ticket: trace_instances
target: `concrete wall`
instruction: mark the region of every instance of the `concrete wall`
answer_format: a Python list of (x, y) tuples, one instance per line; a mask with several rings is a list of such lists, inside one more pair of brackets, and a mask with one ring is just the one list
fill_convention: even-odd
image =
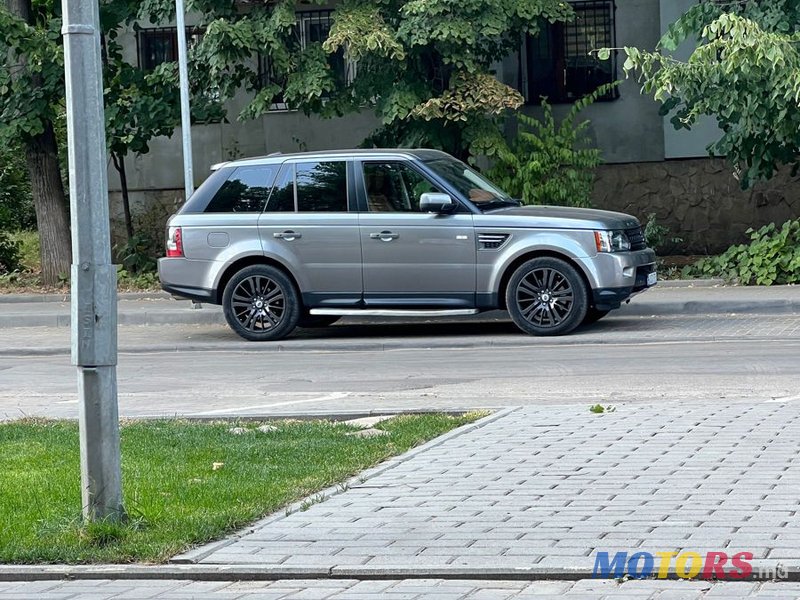
[[(675, 158), (708, 157), (707, 147), (721, 137), (722, 133), (713, 117), (708, 116), (702, 117), (688, 131), (684, 129), (676, 130), (670, 121), (672, 114), (663, 118), (665, 159)], [(661, 0), (660, 7), (661, 33), (665, 33), (670, 24), (674, 22), (692, 6), (697, 3), (697, 0)], [(694, 40), (687, 40), (670, 56), (683, 61), (687, 60), (696, 46)]]

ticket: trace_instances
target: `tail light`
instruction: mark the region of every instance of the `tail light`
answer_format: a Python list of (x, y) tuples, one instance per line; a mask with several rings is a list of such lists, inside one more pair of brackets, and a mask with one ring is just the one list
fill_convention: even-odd
[(184, 255), (182, 240), (182, 232), (181, 227), (174, 227), (170, 226), (168, 229), (166, 248), (166, 257), (183, 257)]

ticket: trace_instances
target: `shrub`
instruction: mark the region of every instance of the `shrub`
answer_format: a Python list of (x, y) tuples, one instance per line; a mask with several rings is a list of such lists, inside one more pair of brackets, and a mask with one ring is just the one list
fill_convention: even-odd
[(601, 163), (600, 150), (591, 147), (591, 140), (586, 131), (589, 125), (588, 119), (576, 124), (577, 117), (581, 111), (609, 91), (616, 83), (600, 87), (593, 93), (575, 103), (561, 122), (556, 124), (552, 108), (544, 98), (541, 104), (544, 113), (541, 121), (517, 112), (519, 127), (516, 137), (508, 147), (499, 149), (495, 163), (488, 172), (489, 178), (495, 181), (511, 195), (526, 204), (557, 204), (575, 206), (589, 206), (594, 176), (594, 169)]
[(8, 230), (30, 230), (36, 228), (36, 219), (27, 169), (25, 165), (24, 152), (18, 147), (13, 146), (0, 146), (0, 228)]
[(647, 246), (653, 249), (659, 254), (665, 247), (677, 245), (683, 242), (682, 238), (675, 236), (670, 236), (670, 230), (668, 227), (658, 224), (654, 213), (650, 213), (647, 218), (643, 232), (646, 240)]
[(157, 263), (156, 258), (158, 254), (157, 244), (151, 237), (145, 234), (139, 233), (130, 238), (124, 247), (120, 250), (119, 254), (122, 266), (128, 272), (132, 274), (152, 273), (157, 270)]
[(756, 230), (748, 229), (751, 240), (750, 244), (743, 244), (730, 247), (726, 252), (719, 256), (704, 259), (684, 269), (684, 275), (690, 277), (720, 277), (747, 285), (766, 285), (800, 283), (800, 219), (787, 221), (780, 229), (773, 223)]
[(0, 275), (10, 273), (20, 268), (20, 243), (13, 239), (5, 232), (0, 230)]

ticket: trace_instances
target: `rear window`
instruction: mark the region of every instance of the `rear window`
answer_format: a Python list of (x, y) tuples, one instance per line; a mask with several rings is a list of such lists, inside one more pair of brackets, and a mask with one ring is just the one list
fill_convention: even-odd
[(263, 211), (267, 202), (278, 169), (278, 165), (259, 165), (259, 166), (237, 167), (217, 192), (206, 208), (204, 212), (219, 213), (227, 213), (231, 212), (242, 213), (259, 213)]

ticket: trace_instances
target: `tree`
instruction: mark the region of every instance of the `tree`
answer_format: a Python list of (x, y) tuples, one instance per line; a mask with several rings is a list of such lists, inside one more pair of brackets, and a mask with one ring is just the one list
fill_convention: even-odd
[(60, 20), (51, 20), (54, 8), (50, 2), (32, 4), (32, 0), (7, 0), (5, 8), (0, 8), (0, 52), (8, 58), (0, 68), (0, 143), (8, 145), (18, 142), (24, 146), (41, 243), (42, 282), (46, 285), (56, 285), (62, 275), (69, 273), (71, 260), (71, 248), (69, 218), (58, 158), (58, 147), (53, 123), (63, 109), (64, 88), (63, 53), (58, 41), (60, 37)]
[[(238, 13), (224, 0), (198, 0), (193, 6), (206, 14), (207, 25), (204, 37), (196, 50), (197, 61), (207, 67), (201, 75), (226, 98), (242, 86), (255, 94), (239, 117), (254, 118), (264, 114), (279, 95), (292, 107), (330, 117), (371, 107), (383, 123), (368, 141), (377, 145), (422, 145), (442, 148), (465, 158), (469, 153), (494, 153), (501, 139), (495, 118), (508, 108), (516, 108), (524, 101), (518, 91), (499, 82), (490, 71), (491, 65), (518, 47), (522, 33), (537, 33), (540, 22), (570, 19), (572, 12), (567, 2), (555, 0), (345, 0), (335, 8), (333, 25), (326, 40), (301, 46), (294, 0), (282, 0), (276, 4), (253, 3), (246, 12)], [(258, 53), (268, 57), (271, 67), (267, 82), (254, 66), (253, 56)], [(342, 77), (342, 65), (358, 63), (350, 77)]]
[(129, 244), (135, 235), (131, 213), (125, 164), (125, 158), (129, 152), (140, 155), (149, 152), (149, 142), (156, 136), (171, 136), (180, 121), (178, 94), (174, 64), (161, 64), (151, 73), (147, 73), (123, 60), (120, 46), (115, 42), (113, 32), (104, 36), (103, 63), (104, 61), (106, 135), (108, 148), (113, 164), (119, 175), (126, 232)]
[[(56, 284), (60, 276), (69, 272), (70, 256), (69, 222), (59, 166), (58, 153), (53, 124), (64, 112), (64, 70), (60, 10), (58, 0), (47, 0), (30, 5), (32, 0), (8, 0), (11, 11), (0, 11), (0, 48), (4, 49), (18, 62), (0, 68), (0, 141), (25, 143), (42, 247), (42, 282), (47, 285)], [(132, 0), (101, 0), (102, 51), (104, 70), (107, 144), (112, 161), (120, 176), (125, 224), (129, 241), (134, 236), (124, 159), (129, 152), (146, 154), (151, 138), (162, 135), (172, 135), (179, 121), (179, 111), (176, 64), (165, 64), (148, 73), (124, 61), (116, 39), (121, 26), (142, 19), (157, 20), (171, 15), (172, 4), (164, 0), (142, 3)], [(200, 111), (207, 106), (201, 103)]]
[[(710, 115), (716, 118), (722, 133), (721, 139), (709, 146), (709, 152), (726, 156), (737, 168), (742, 187), (747, 188), (756, 181), (771, 178), (781, 165), (792, 165), (795, 174), (800, 164), (800, 4), (794, 0), (738, 0), (722, 3), (711, 0), (702, 0), (671, 26), (659, 44), (659, 49), (673, 51), (686, 39), (698, 39), (698, 45), (686, 63), (666, 55), (635, 48), (624, 48), (627, 56), (624, 66), (626, 73), (638, 75), (644, 93), (651, 94), (662, 103), (662, 114), (674, 113), (672, 123), (677, 128), (690, 128), (700, 115)], [(608, 54), (608, 49), (600, 51), (601, 57)]]

